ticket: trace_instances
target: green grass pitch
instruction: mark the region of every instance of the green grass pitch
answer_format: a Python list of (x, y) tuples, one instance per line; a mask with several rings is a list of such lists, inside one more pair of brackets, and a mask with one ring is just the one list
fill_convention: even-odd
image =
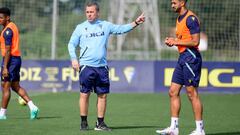
[[(79, 129), (79, 124), (80, 124), (78, 103), (79, 93), (77, 92), (60, 92), (58, 93), (43, 93), (34, 95), (30, 94), (35, 103), (40, 108), (39, 119), (35, 120), (29, 120), (29, 110), (27, 106), (22, 106), (18, 104), (16, 96), (13, 95), (12, 99), (10, 102), (7, 114), (7, 120), (0, 121), (0, 135), (157, 135), (154, 130), (168, 126), (169, 126), (170, 119), (169, 110), (169, 99), (167, 93), (143, 94), (109, 94), (108, 99), (107, 111), (105, 119), (106, 123), (114, 130), (110, 132), (93, 131), (95, 125), (96, 117), (96, 95), (92, 93), (90, 100), (90, 104), (88, 120), (90, 128), (90, 130), (82, 133)], [(201, 97), (204, 107), (204, 114), (205, 130), (207, 135), (240, 135), (240, 94), (210, 94), (202, 93)], [(182, 94), (182, 105), (180, 119), (180, 135), (188, 135), (195, 127), (191, 106), (185, 94)]]

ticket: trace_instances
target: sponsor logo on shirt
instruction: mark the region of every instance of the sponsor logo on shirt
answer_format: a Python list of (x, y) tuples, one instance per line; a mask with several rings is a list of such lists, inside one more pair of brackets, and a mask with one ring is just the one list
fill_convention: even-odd
[(97, 37), (104, 36), (104, 32), (102, 31), (103, 32), (90, 33), (86, 35), (86, 39), (87, 38)]

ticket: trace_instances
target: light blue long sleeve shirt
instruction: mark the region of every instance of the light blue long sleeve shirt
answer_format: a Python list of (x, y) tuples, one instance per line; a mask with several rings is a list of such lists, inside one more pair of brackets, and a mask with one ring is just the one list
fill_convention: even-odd
[(80, 65), (85, 65), (95, 67), (107, 66), (107, 49), (108, 39), (111, 34), (117, 35), (126, 33), (132, 30), (133, 28), (131, 24), (120, 25), (116, 25), (106, 21), (97, 20), (93, 23), (89, 23), (91, 22), (86, 21), (78, 25), (77, 26), (72, 34), (72, 35), (68, 44), (68, 49), (71, 59), (72, 60), (77, 59), (76, 49), (78, 45), (80, 47), (80, 51), (79, 60)]

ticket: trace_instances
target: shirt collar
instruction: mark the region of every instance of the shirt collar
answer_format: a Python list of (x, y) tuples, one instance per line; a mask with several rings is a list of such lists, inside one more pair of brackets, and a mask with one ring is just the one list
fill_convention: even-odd
[(187, 15), (188, 11), (187, 9), (187, 12), (182, 15), (179, 15), (178, 20), (179, 22)]

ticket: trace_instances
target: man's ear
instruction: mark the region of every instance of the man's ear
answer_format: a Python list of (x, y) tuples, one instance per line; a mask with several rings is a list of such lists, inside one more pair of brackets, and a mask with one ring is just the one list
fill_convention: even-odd
[(100, 16), (100, 12), (97, 12), (98, 19)]
[(9, 21), (10, 21), (10, 16), (6, 16), (6, 20)]
[(185, 6), (186, 2), (183, 1), (179, 2), (181, 3), (181, 7)]

